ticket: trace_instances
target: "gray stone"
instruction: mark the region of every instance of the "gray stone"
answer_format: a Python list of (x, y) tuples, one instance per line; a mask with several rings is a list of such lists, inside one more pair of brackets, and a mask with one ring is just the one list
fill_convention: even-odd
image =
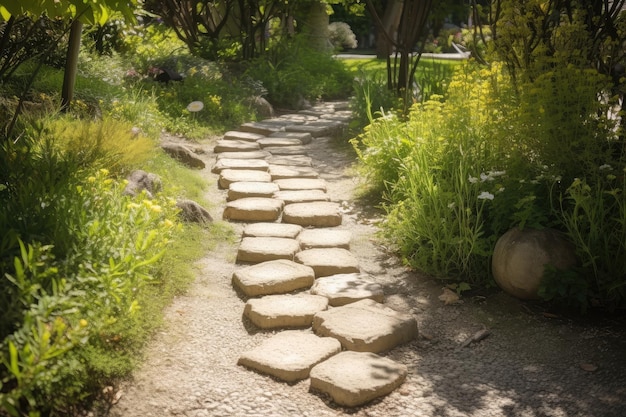
[(224, 134), (223, 138), (226, 140), (235, 140), (249, 142), (255, 142), (261, 139), (267, 137), (264, 135), (241, 131), (229, 131)]
[(300, 146), (304, 145), (300, 139), (292, 138), (282, 138), (266, 137), (268, 138), (260, 139), (258, 142), (261, 148), (284, 147)]
[(230, 185), (235, 182), (271, 182), (271, 175), (266, 172), (255, 170), (241, 170), (225, 169), (220, 172), (220, 176), (218, 180), (218, 186), (223, 189), (228, 189)]
[(256, 151), (252, 151), (230, 152), (222, 152), (217, 154), (217, 160), (224, 159), (265, 159), (271, 156), (270, 152), (258, 150)]
[(287, 204), (302, 203), (308, 202), (323, 201), (329, 201), (330, 199), (328, 194), (321, 190), (296, 190), (294, 191), (279, 191), (274, 194), (273, 197), (282, 200)]
[(298, 224), (304, 227), (330, 227), (339, 226), (342, 222), (342, 217), (339, 204), (334, 202), (314, 201), (312, 202), (288, 204), (284, 207), (282, 221), (286, 223)]
[(202, 224), (211, 223), (213, 220), (211, 215), (206, 209), (196, 202), (191, 200), (185, 199), (181, 199), (176, 202), (176, 206), (181, 210), (179, 216), (185, 221), (189, 222), (193, 222)]
[(243, 231), (243, 237), (279, 237), (295, 239), (302, 230), (302, 226), (283, 223), (254, 223), (246, 226)]
[(258, 263), (267, 261), (280, 259), (293, 260), (296, 253), (299, 249), (299, 245), (295, 239), (271, 237), (244, 237), (241, 242), (238, 250), (237, 259), (238, 262)]
[(279, 217), (281, 213), (283, 202), (279, 200), (271, 198), (252, 197), (234, 200), (227, 203), (223, 213), (223, 219), (227, 220), (244, 221), (261, 221), (265, 222), (272, 221), (276, 221)]
[(185, 146), (180, 144), (172, 143), (163, 143), (161, 147), (169, 156), (177, 160), (188, 167), (201, 169), (205, 168), (205, 164), (192, 150)]
[(279, 147), (273, 146), (275, 147), (267, 147), (263, 149), (267, 151), (274, 155), (289, 156), (298, 155), (307, 155), (307, 148), (303, 146), (297, 146)]
[(352, 235), (350, 231), (346, 230), (321, 228), (322, 229), (309, 229), (305, 230), (298, 236), (298, 240), (302, 249), (321, 248), (331, 248), (335, 247), (340, 248), (349, 249)]
[(279, 127), (274, 124), (265, 124), (262, 122), (247, 122), (240, 125), (239, 130), (246, 132), (254, 133), (267, 136), (271, 134), (282, 130), (282, 127)]
[(308, 166), (308, 167), (312, 166), (312, 158), (307, 156), (301, 155), (293, 155), (289, 156), (272, 156), (266, 159), (272, 165), (277, 165), (300, 166)]
[(144, 191), (148, 198), (152, 198), (154, 193), (160, 191), (162, 188), (161, 178), (156, 174), (152, 173), (148, 173), (142, 170), (134, 170), (127, 178), (128, 182), (123, 193), (127, 195), (135, 196)]
[(303, 289), (310, 288), (315, 279), (313, 269), (304, 265), (288, 260), (281, 259), (279, 260), (267, 261), (251, 266), (239, 269), (234, 272), (232, 279), (233, 285), (240, 289), (243, 293), (250, 297), (272, 294), (281, 294)]
[(314, 269), (316, 277), (320, 277), (341, 274), (355, 273), (359, 272), (358, 260), (351, 252), (345, 249), (335, 248), (325, 248), (321, 249), (308, 249), (297, 253), (295, 260)]
[(265, 160), (257, 159), (232, 159), (220, 158), (212, 168), (212, 173), (219, 174), (222, 170), (227, 169), (252, 170), (268, 171), (269, 165)]
[(349, 407), (356, 407), (367, 403), (375, 399), (390, 393), (400, 386), (406, 378), (408, 371), (406, 366), (373, 353), (355, 352), (346, 351), (338, 354), (312, 368), (310, 375), (311, 380), (310, 385), (312, 390), (316, 390), (327, 394), (339, 405)]
[(412, 315), (396, 311), (370, 299), (365, 299), (349, 304), (318, 313), (314, 316), (313, 327), (314, 332), (321, 336), (330, 336), (338, 339), (345, 349), (360, 352), (372, 352), (377, 353), (390, 350), (399, 345), (410, 341), (416, 338), (418, 334), (417, 321)]
[(247, 101), (257, 114), (263, 117), (274, 117), (274, 111), (273, 107), (264, 97), (260, 96), (252, 96)]
[(342, 346), (333, 338), (321, 338), (312, 334), (299, 331), (284, 331), (263, 342), (260, 346), (245, 353), (239, 359), (238, 364), (275, 377), (283, 381), (292, 382), (308, 378), (311, 369), (317, 364), (340, 352)]
[(293, 114), (288, 114), (282, 115), (278, 118), (283, 119), (289, 121), (297, 122), (297, 124), (301, 124), (307, 122), (314, 121), (318, 119), (317, 117), (304, 114), (292, 113)]
[(268, 171), (271, 176), (273, 181), (281, 179), (300, 178), (311, 178), (315, 179), (319, 177), (319, 175), (317, 171), (309, 167), (298, 166), (276, 165), (270, 165)]
[(315, 137), (327, 136), (332, 134), (335, 130), (335, 128), (326, 126), (315, 126), (307, 124), (302, 125), (294, 125), (288, 126), (284, 129), (288, 132), (299, 132), (308, 133)]
[(319, 190), (326, 191), (327, 188), (326, 181), (322, 179), (302, 178), (290, 178), (286, 179), (281, 179), (273, 181), (279, 186), (280, 190), (312, 190), (316, 189)]
[[(269, 137), (274, 138), (282, 138), (299, 139), (303, 145), (309, 144), (312, 140), (312, 136), (308, 133), (304, 132), (277, 132), (270, 135)], [(294, 122), (286, 122), (290, 125)]]
[(260, 328), (265, 329), (311, 327), (314, 314), (328, 309), (328, 299), (322, 295), (302, 294), (292, 294), (270, 295), (260, 298), (254, 298), (247, 301), (244, 310), (244, 315), (249, 318), (251, 322)]
[(218, 140), (216, 145), (214, 148), (214, 153), (229, 152), (238, 152), (257, 151), (261, 149), (259, 143), (240, 140)]
[(383, 302), (384, 298), (384, 293), (381, 285), (371, 280), (370, 277), (364, 274), (353, 273), (351, 274), (341, 274), (324, 277), (317, 279), (311, 289), (311, 294), (321, 295), (327, 297), (331, 306), (336, 307), (348, 304), (365, 299), (371, 299), (377, 302)]
[(227, 197), (229, 201), (245, 198), (255, 197), (268, 198), (272, 198), (274, 193), (278, 192), (278, 187), (276, 184), (269, 182), (232, 182), (229, 186)]

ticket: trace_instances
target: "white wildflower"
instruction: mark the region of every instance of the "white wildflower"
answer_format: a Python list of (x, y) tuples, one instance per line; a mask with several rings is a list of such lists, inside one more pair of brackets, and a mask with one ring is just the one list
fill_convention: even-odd
[(481, 182), (489, 181), (493, 181), (495, 179), (488, 174), (482, 173), (480, 175)]
[(478, 182), (478, 178), (470, 176), (469, 175), (468, 180), (469, 182), (473, 184)]
[(450, 203), (446, 206), (450, 209), (454, 209), (456, 205), (455, 206), (455, 202), (452, 202)]
[(501, 193), (505, 191), (505, 187), (500, 187), (497, 191), (499, 192), (497, 193)]
[(480, 193), (477, 198), (481, 200), (492, 200), (494, 199), (494, 195), (486, 191), (484, 191)]
[(187, 107), (187, 110), (191, 112), (197, 112), (201, 111), (204, 107), (204, 106), (203, 102), (199, 101), (194, 101), (190, 103), (189, 103)]
[(608, 164), (604, 164), (599, 167), (599, 170), (612, 170), (612, 166)]

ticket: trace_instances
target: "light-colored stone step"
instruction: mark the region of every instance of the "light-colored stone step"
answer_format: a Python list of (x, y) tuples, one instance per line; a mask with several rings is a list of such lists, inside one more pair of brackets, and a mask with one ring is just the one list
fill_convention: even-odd
[(313, 327), (314, 332), (319, 335), (337, 338), (345, 349), (354, 351), (379, 353), (390, 350), (399, 345), (411, 341), (417, 337), (418, 331), (416, 319), (410, 314), (402, 313), (369, 299), (365, 299), (349, 304), (318, 313), (314, 316)]
[(311, 167), (296, 166), (278, 165), (269, 165), (268, 171), (271, 176), (273, 181), (281, 179), (300, 178), (310, 178), (315, 179), (319, 177), (319, 173)]
[(295, 255), (299, 250), (299, 245), (295, 239), (271, 237), (244, 237), (241, 242), (238, 250), (237, 257), (237, 262), (258, 263), (267, 261), (280, 259), (293, 260)]
[(259, 150), (255, 151), (230, 152), (222, 152), (217, 154), (217, 160), (224, 159), (265, 159), (271, 157), (271, 154), (266, 151)]
[[(303, 145), (311, 143), (312, 139), (311, 134), (304, 132), (281, 132), (283, 131), (274, 133), (269, 136), (271, 138), (282, 138), (299, 139)], [(286, 122), (289, 124), (294, 124), (291, 122)]]
[(219, 174), (222, 170), (227, 169), (250, 170), (269, 171), (269, 165), (267, 161), (259, 159), (232, 159), (220, 158), (213, 167), (211, 171), (213, 173)]
[(256, 151), (260, 150), (260, 146), (258, 143), (239, 140), (218, 140), (216, 145), (214, 148), (214, 153), (229, 152), (237, 152)]
[(262, 149), (264, 148), (283, 147), (302, 146), (303, 144), (300, 139), (290, 138), (281, 138), (267, 137), (258, 141), (258, 142)]
[(297, 224), (306, 227), (330, 227), (339, 226), (342, 222), (342, 216), (339, 204), (334, 202), (314, 201), (312, 202), (288, 204), (284, 207), (282, 221), (286, 223)]
[(318, 278), (310, 289), (311, 294), (321, 295), (327, 297), (331, 306), (336, 307), (348, 304), (365, 299), (370, 299), (382, 303), (384, 299), (384, 294), (383, 287), (379, 284), (375, 282), (367, 274), (354, 273), (350, 274), (341, 274)]
[(315, 189), (325, 191), (327, 190), (327, 185), (325, 180), (317, 178), (318, 179), (306, 178), (290, 178), (286, 179), (280, 179), (273, 181), (278, 185), (281, 190), (313, 190)]
[(354, 255), (349, 251), (345, 249), (335, 248), (326, 248), (322, 249), (309, 249), (298, 252), (295, 256), (296, 262), (312, 267), (317, 278), (327, 276), (340, 274), (359, 273), (359, 268), (358, 261)]
[(253, 223), (246, 226), (243, 231), (243, 237), (279, 237), (295, 239), (302, 230), (302, 226), (283, 223)]
[(316, 229), (306, 229), (298, 236), (298, 240), (302, 249), (323, 248), (334, 248), (332, 247), (350, 249), (350, 242), (353, 234), (347, 230), (324, 228), (318, 228)]
[(353, 118), (352, 112), (347, 111), (343, 112), (338, 112), (320, 115), (320, 119), (324, 119), (342, 122), (346, 123), (350, 122)]
[(311, 389), (327, 394), (339, 405), (347, 407), (356, 407), (367, 403), (377, 398), (387, 395), (402, 385), (408, 373), (407, 366), (372, 353), (364, 352), (353, 352), (348, 351), (340, 353), (313, 367), (310, 373), (310, 385)]
[(318, 118), (319, 117), (304, 114), (296, 113), (293, 113), (289, 114), (281, 115), (279, 118), (284, 120), (297, 122), (299, 122), (295, 124), (300, 124), (317, 120)]
[(288, 132), (296, 132), (307, 133), (311, 134), (314, 138), (331, 135), (335, 130), (335, 128), (326, 126), (316, 126), (308, 124), (304, 124), (302, 125), (294, 125), (288, 126), (284, 129)]
[(276, 165), (299, 166), (308, 166), (308, 167), (312, 166), (312, 158), (304, 155), (287, 155), (285, 156), (271, 156), (266, 160), (272, 165)]
[(313, 269), (307, 266), (288, 260), (281, 259), (279, 260), (268, 261), (236, 270), (233, 274), (232, 281), (234, 286), (241, 290), (244, 294), (250, 297), (260, 296), (272, 294), (282, 294), (305, 289), (310, 288), (315, 279)]
[(278, 193), (278, 187), (275, 183), (269, 182), (234, 182), (229, 185), (227, 196), (228, 201), (231, 201), (244, 198), (256, 197), (267, 198), (273, 198), (273, 194)]
[(275, 377), (283, 381), (292, 382), (308, 378), (311, 369), (317, 364), (340, 352), (341, 347), (337, 340), (330, 338), (322, 338), (310, 333), (292, 330), (281, 332), (263, 342), (260, 346), (242, 354), (238, 361), (238, 364)]
[(307, 202), (324, 201), (330, 201), (330, 196), (322, 190), (296, 190), (294, 191), (279, 191), (274, 194), (273, 197), (282, 200), (287, 204), (303, 203)]
[(283, 205), (282, 201), (272, 198), (250, 197), (231, 201), (227, 203), (223, 213), (223, 219), (228, 220), (251, 222), (259, 221), (260, 222), (267, 222), (276, 221), (280, 216)]
[(280, 117), (273, 117), (275, 118), (266, 119), (262, 120), (262, 123), (282, 127), (293, 124), (302, 124), (306, 121), (300, 120), (290, 120)]
[(243, 170), (225, 169), (220, 172), (220, 176), (218, 180), (218, 186), (223, 189), (228, 189), (230, 185), (235, 182), (271, 182), (271, 175), (267, 172), (255, 170)]
[(242, 131), (228, 131), (223, 136), (225, 140), (237, 140), (249, 142), (255, 142), (261, 139), (266, 137), (265, 135), (254, 133)]
[(283, 130), (283, 128), (274, 124), (269, 124), (261, 122), (247, 122), (240, 125), (239, 130), (241, 131), (253, 133), (266, 136), (279, 131)]
[(277, 146), (270, 147), (266, 147), (263, 149), (276, 156), (286, 156), (303, 155), (307, 155), (308, 151), (306, 147), (302, 146), (296, 146), (291, 146), (275, 147)]
[(244, 314), (253, 324), (262, 329), (295, 328), (310, 327), (315, 314), (328, 308), (328, 300), (325, 296), (299, 293), (301, 294), (291, 294), (269, 295), (259, 298), (253, 298), (247, 301), (244, 310)]

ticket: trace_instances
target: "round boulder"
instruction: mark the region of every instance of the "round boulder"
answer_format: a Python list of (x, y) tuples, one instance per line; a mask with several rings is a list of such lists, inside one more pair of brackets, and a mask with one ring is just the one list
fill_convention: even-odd
[(559, 270), (567, 270), (576, 265), (576, 258), (573, 245), (568, 241), (562, 233), (552, 229), (525, 229), (513, 228), (500, 237), (496, 243), (492, 259), (492, 271), (497, 284), (506, 292), (520, 299), (539, 299), (538, 292), (546, 265), (550, 265)]

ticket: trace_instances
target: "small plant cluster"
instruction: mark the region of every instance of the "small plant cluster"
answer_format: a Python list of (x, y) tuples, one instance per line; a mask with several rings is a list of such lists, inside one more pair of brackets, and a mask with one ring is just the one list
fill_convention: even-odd
[(581, 264), (573, 271), (547, 271), (541, 292), (542, 296), (584, 310), (590, 302), (611, 307), (626, 305), (626, 262), (621, 255), (626, 250), (624, 160), (616, 149), (620, 142), (616, 121), (608, 118), (610, 102), (598, 100), (597, 91), (607, 79), (597, 72), (566, 66), (528, 82), (518, 95), (502, 66), (494, 62), (489, 69), (468, 62), (457, 71), (444, 96), (432, 95), (428, 101), (414, 104), (406, 120), (391, 113), (372, 121), (363, 134), (353, 141), (369, 183), (382, 193), (387, 216), (382, 231), (397, 247), (408, 264), (441, 279), (480, 285), (491, 285), (490, 259), (496, 240), (511, 227), (555, 228), (566, 233), (575, 246)]

